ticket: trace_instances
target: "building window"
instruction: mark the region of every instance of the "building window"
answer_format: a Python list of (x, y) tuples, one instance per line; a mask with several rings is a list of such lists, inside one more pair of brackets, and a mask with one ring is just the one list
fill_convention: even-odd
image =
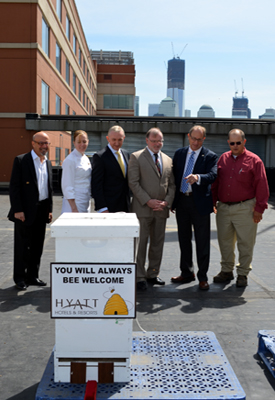
[(82, 102), (84, 107), (85, 107), (85, 92), (83, 88), (83, 98)]
[(77, 54), (76, 45), (76, 41), (77, 43), (76, 38), (75, 34), (73, 34), (73, 35), (73, 50), (75, 55)]
[(68, 15), (66, 15), (66, 35), (69, 41), (70, 41), (70, 21), (68, 17)]
[(85, 70), (86, 64), (84, 58), (83, 61), (83, 73), (85, 77)]
[(44, 18), (42, 18), (42, 48), (45, 53), (49, 56), (49, 27), (46, 22)]
[(58, 44), (57, 42), (56, 44), (56, 66), (57, 70), (61, 73), (61, 49), (59, 45)]
[(104, 109), (133, 109), (134, 107), (134, 96), (130, 95), (104, 95)]
[(65, 104), (65, 114), (68, 115), (69, 115), (70, 111), (70, 108), (68, 104)]
[(104, 80), (111, 80), (112, 79), (112, 75), (110, 74), (104, 74)]
[(69, 64), (68, 60), (66, 60), (66, 81), (68, 84), (69, 86), (70, 84), (70, 62)]
[(79, 47), (79, 64), (81, 67), (81, 50)]
[(72, 115), (76, 115), (76, 112), (74, 111), (73, 110)]
[(56, 11), (59, 19), (61, 22), (62, 14), (62, 0), (56, 0)]
[(65, 148), (65, 156), (66, 158), (69, 154), (69, 149), (67, 148)]
[(55, 165), (57, 166), (61, 165), (61, 149), (60, 147), (56, 147), (56, 151), (55, 149), (56, 154), (55, 161)]
[(76, 95), (76, 75), (74, 71), (73, 74), (73, 91)]
[(60, 115), (61, 113), (61, 99), (57, 94), (56, 96), (56, 115)]
[(79, 81), (79, 93), (78, 97), (81, 102), (81, 85)]
[(41, 108), (41, 114), (48, 114), (49, 108), (49, 87), (43, 80), (42, 82), (42, 91)]

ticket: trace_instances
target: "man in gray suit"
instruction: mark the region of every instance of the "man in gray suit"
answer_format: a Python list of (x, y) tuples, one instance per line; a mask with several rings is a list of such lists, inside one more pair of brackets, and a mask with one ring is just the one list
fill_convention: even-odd
[[(162, 257), (165, 234), (166, 221), (169, 216), (169, 210), (173, 202), (175, 191), (174, 177), (172, 170), (172, 159), (160, 151), (163, 145), (163, 135), (159, 128), (151, 128), (146, 135), (146, 148), (132, 154), (128, 165), (128, 176), (129, 186), (133, 193), (132, 212), (136, 213), (140, 224), (140, 230), (139, 243), (137, 255), (137, 290), (147, 290), (147, 282), (152, 284), (163, 285), (166, 283), (158, 276)], [(150, 236), (149, 259), (149, 265), (147, 271), (145, 269), (145, 264), (147, 245)]]

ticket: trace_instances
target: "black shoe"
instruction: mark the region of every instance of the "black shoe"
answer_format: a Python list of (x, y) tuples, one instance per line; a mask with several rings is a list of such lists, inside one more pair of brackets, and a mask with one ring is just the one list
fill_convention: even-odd
[(143, 291), (147, 290), (147, 282), (145, 281), (141, 281), (137, 282), (136, 286), (138, 291)]
[(47, 284), (47, 283), (43, 281), (38, 278), (35, 278), (27, 282), (29, 284), (27, 285), (38, 286), (46, 286)]
[(165, 285), (165, 280), (164, 282), (161, 278), (157, 277), (154, 277), (156, 278), (147, 278), (147, 282), (153, 285)]
[(27, 286), (25, 282), (23, 281), (21, 281), (15, 284), (17, 289), (20, 290), (27, 290)]

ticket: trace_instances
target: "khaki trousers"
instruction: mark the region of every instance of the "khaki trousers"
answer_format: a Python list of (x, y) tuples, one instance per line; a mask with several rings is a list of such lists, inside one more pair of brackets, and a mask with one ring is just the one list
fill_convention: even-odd
[(233, 271), (235, 264), (235, 247), (236, 241), (239, 254), (239, 262), (236, 266), (237, 274), (247, 276), (252, 268), (251, 264), (253, 256), (253, 251), (255, 243), (257, 230), (257, 225), (253, 219), (253, 212), (255, 204), (255, 198), (247, 201), (233, 205), (228, 205), (225, 203), (219, 202), (217, 206), (217, 212), (216, 219), (218, 240), (221, 254), (221, 270), (224, 272), (229, 272)]
[[(154, 217), (145, 217), (143, 218), (139, 218), (140, 227), (140, 231), (138, 248), (136, 260), (137, 264), (137, 282), (144, 280), (147, 278), (153, 278), (157, 277), (159, 273), (163, 250), (165, 236), (166, 218)], [(145, 265), (147, 249), (147, 244), (150, 237), (150, 241), (148, 255), (148, 268), (146, 272)]]

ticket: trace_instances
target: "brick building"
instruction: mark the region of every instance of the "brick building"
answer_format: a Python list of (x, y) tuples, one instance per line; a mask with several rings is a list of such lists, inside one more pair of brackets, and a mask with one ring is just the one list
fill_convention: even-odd
[[(43, 114), (96, 115), (96, 105), (97, 87), (96, 66), (91, 60), (88, 47), (74, 0), (44, 0), (16, 1), (0, 1), (0, 85), (1, 89), (0, 104), (0, 133), (2, 140), (2, 145), (0, 149), (0, 184), (8, 184), (14, 157), (19, 154), (30, 151), (32, 135), (36, 132), (25, 129), (25, 114), (30, 113)], [(51, 144), (48, 156), (54, 166), (60, 165), (65, 157), (71, 150), (71, 132), (59, 131), (48, 132)]]

